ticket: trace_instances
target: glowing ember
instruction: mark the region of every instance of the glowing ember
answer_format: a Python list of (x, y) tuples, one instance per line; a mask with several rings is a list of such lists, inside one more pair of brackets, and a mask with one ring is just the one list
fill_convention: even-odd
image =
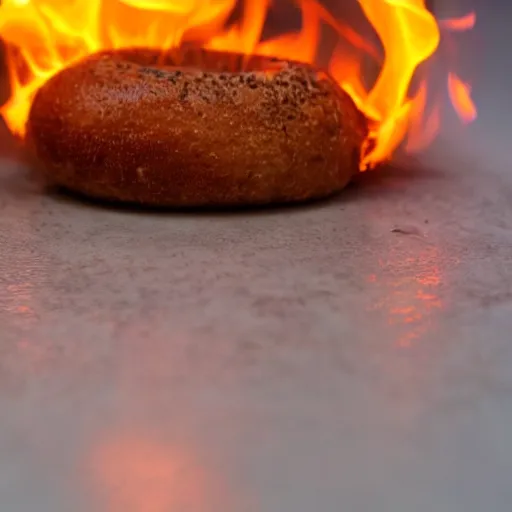
[[(282, 34), (271, 40), (262, 40), (262, 33), (271, 0), (245, 0), (243, 12), (237, 21), (227, 24), (238, 0), (4, 0), (0, 8), (0, 34), (9, 46), (8, 61), (11, 84), (11, 97), (1, 112), (13, 133), (22, 135), (34, 93), (54, 74), (82, 57), (103, 49), (141, 46), (166, 50), (187, 42), (194, 42), (206, 48), (250, 54), (270, 55), (284, 59), (316, 63), (322, 24), (331, 25), (346, 44), (333, 52), (329, 67), (332, 75), (370, 121), (370, 133), (361, 158), (361, 171), (389, 158), (402, 141), (407, 138), (406, 150), (423, 149), (435, 136), (440, 125), (439, 107), (435, 106), (427, 113), (427, 83), (424, 79), (414, 95), (410, 94), (411, 82), (419, 65), (431, 57), (439, 46), (441, 29), (459, 31), (472, 28), (475, 22), (474, 13), (462, 18), (438, 22), (425, 6), (425, 0), (358, 0), (360, 7), (380, 39), (383, 49), (383, 56), (365, 39), (342, 21), (336, 19), (316, 0), (292, 0), (301, 9), (303, 22), (300, 32)], [(465, 123), (476, 118), (476, 109), (470, 97), (470, 88), (451, 71), (448, 76), (449, 95), (456, 111)], [(378, 77), (370, 87), (365, 86), (362, 74), (363, 60), (371, 57), (380, 67)]]

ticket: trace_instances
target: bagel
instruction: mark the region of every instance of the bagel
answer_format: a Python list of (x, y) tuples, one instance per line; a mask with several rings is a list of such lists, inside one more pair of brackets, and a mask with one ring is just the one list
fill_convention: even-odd
[(109, 50), (92, 55), (60, 71), (46, 82), (36, 93), (27, 121), (26, 140), (45, 178), (51, 183), (92, 198), (152, 206), (176, 207), (235, 206), (296, 202), (328, 196), (342, 189), (358, 170), (361, 148), (367, 132), (365, 119), (349, 96), (325, 73), (305, 64), (262, 57), (193, 49), (182, 49), (163, 54), (155, 49)]

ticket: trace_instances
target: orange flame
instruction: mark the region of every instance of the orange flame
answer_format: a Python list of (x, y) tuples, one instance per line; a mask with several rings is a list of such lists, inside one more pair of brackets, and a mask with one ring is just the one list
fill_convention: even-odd
[(469, 30), (473, 28), (476, 22), (476, 15), (473, 11), (465, 16), (458, 18), (448, 19), (444, 20), (440, 23), (441, 27), (446, 28), (452, 31), (465, 31)]
[[(292, 0), (301, 10), (303, 22), (301, 31), (282, 34), (271, 40), (262, 40), (262, 33), (272, 0), (245, 0), (243, 12), (237, 21), (229, 23), (238, 0), (4, 0), (0, 7), (0, 35), (8, 44), (8, 62), (12, 95), (0, 110), (12, 132), (23, 137), (26, 121), (35, 92), (55, 73), (86, 55), (105, 49), (141, 46), (165, 50), (176, 47), (185, 42), (193, 42), (205, 48), (254, 54), (261, 54), (315, 64), (318, 57), (322, 26), (329, 24), (350, 49), (344, 53), (339, 48), (333, 53), (329, 66), (332, 75), (370, 121), (370, 131), (361, 156), (360, 169), (364, 170), (388, 159), (406, 136), (415, 140), (408, 142), (407, 148), (422, 147), (435, 136), (438, 124), (436, 115), (422, 116), (426, 92), (410, 98), (409, 89), (418, 66), (434, 54), (440, 42), (440, 30), (442, 26), (427, 9), (424, 0), (357, 0), (363, 13), (379, 37), (384, 51), (383, 58), (372, 44), (344, 22), (336, 18), (316, 0)], [(476, 111), (463, 84), (450, 74), (450, 95), (458, 112), (464, 112), (463, 119), (475, 118)], [(363, 61), (369, 57), (381, 65), (378, 77), (370, 87), (363, 84)], [(464, 30), (474, 25), (474, 14), (459, 20), (447, 20), (444, 25), (451, 30)], [(23, 72), (21, 61), (27, 69)], [(470, 116), (470, 105), (474, 114)]]
[(450, 72), (448, 75), (448, 89), (450, 98), (459, 117), (466, 123), (472, 122), (477, 116), (476, 108), (471, 98), (471, 89), (469, 85), (465, 83), (454, 73)]

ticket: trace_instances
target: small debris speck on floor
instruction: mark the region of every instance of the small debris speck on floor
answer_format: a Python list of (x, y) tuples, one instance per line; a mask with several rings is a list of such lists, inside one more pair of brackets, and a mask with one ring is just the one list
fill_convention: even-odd
[(397, 233), (406, 235), (410, 235), (423, 236), (421, 232), (417, 227), (408, 225), (409, 226), (396, 226), (391, 229), (392, 234), (393, 233)]

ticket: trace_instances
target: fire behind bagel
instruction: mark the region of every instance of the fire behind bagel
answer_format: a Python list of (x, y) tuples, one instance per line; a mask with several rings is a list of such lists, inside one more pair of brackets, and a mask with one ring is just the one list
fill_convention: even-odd
[(366, 121), (351, 99), (327, 74), (308, 65), (263, 57), (182, 48), (165, 54), (155, 50), (137, 48), (102, 52), (88, 57), (61, 71), (44, 84), (35, 96), (27, 124), (27, 142), (43, 175), (49, 182), (86, 196), (104, 200), (166, 207), (243, 206), (301, 201), (328, 196), (342, 189), (358, 170), (361, 148), (366, 135)]

